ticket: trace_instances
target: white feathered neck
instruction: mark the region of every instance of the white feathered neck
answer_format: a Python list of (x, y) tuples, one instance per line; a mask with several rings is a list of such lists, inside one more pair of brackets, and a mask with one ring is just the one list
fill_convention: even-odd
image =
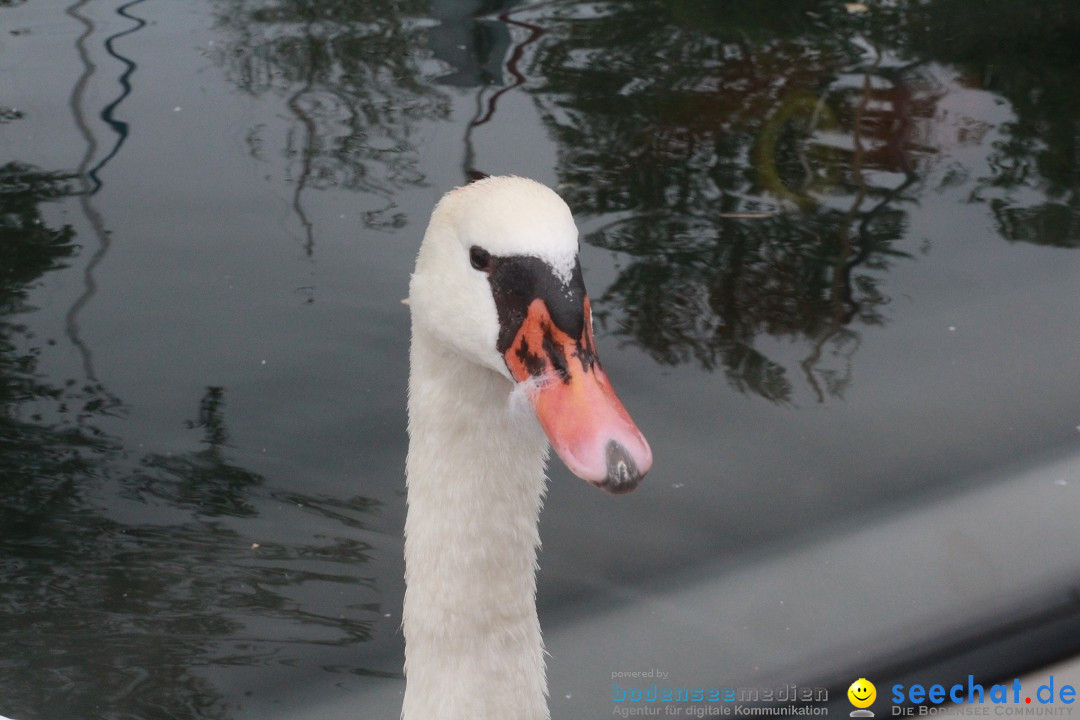
[(510, 381), (441, 347), (414, 323), (409, 390), (408, 516), (406, 522), (406, 590), (403, 620), (407, 648), (406, 661), (407, 686), (402, 716), (406, 720), (544, 720), (548, 718), (542, 639), (535, 604), (536, 553), (539, 543), (537, 521), (545, 486), (546, 438), (527, 406), (512, 402)]

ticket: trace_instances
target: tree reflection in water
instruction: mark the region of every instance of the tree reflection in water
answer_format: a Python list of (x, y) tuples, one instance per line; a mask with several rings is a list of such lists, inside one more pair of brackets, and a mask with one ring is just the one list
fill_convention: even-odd
[[(817, 398), (842, 394), (851, 379), (851, 357), (859, 343), (858, 326), (885, 323), (883, 286), (889, 266), (908, 251), (897, 247), (907, 228), (905, 208), (933, 152), (918, 143), (919, 126), (934, 115), (935, 89), (921, 82), (918, 71), (859, 43), (855, 32), (836, 32), (851, 21), (837, 16), (817, 24), (790, 22), (808, 8), (743, 7), (744, 17), (712, 3), (651, 3), (649, 10), (612, 5), (601, 16), (554, 23), (536, 60), (539, 81), (534, 91), (546, 121), (560, 140), (559, 176), (574, 208), (611, 219), (587, 238), (596, 245), (624, 253), (629, 260), (604, 296), (604, 307), (621, 309), (599, 319), (665, 364), (695, 362), (708, 369), (722, 369), (734, 387), (779, 402), (793, 401), (792, 370), (800, 369)], [(806, 349), (802, 361), (768, 356), (762, 336), (800, 341)]]
[[(293, 209), (305, 231), (305, 251), (313, 253), (315, 232), (303, 205), (303, 192), (337, 187), (383, 199), (383, 204), (360, 215), (364, 226), (398, 228), (406, 221), (393, 200), (394, 191), (423, 182), (416, 155), (416, 125), (420, 120), (445, 119), (449, 114), (449, 99), (423, 80), (422, 59), (414, 49), (424, 44), (425, 29), (418, 20), (427, 11), (427, 2), (379, 0), (360, 3), (343, 0), (287, 0), (275, 3), (249, 0), (215, 0), (218, 33), (224, 40), (212, 55), (232, 82), (255, 97), (270, 94), (283, 98), (292, 116), (281, 149), (289, 161), (289, 180), (294, 186)], [(266, 144), (262, 125), (249, 130), (249, 143), (256, 158)]]
[[(235, 520), (254, 519), (264, 478), (230, 461), (223, 388), (208, 387), (189, 429), (203, 431), (202, 448), (188, 453), (139, 456), (97, 427), (115, 405), (101, 400), (112, 395), (95, 383), (51, 380), (37, 368), (44, 342), (20, 318), (33, 311), (27, 298), (43, 277), (73, 261), (79, 250), (72, 227), (50, 228), (39, 205), (79, 192), (86, 186), (75, 173), (45, 172), (14, 162), (0, 169), (0, 491), (0, 644), (6, 649), (0, 668), (5, 708), (31, 708), (42, 717), (127, 717), (224, 718), (233, 715), (225, 694), (214, 678), (214, 667), (291, 664), (303, 647), (345, 647), (368, 640), (380, 607), (374, 580), (362, 574), (372, 548), (357, 536), (378, 504), (367, 498), (330, 498), (293, 493), (273, 499), (279, 506), (298, 507), (353, 530), (307, 543), (256, 543)], [(369, 673), (361, 665), (337, 671)]]
[[(64, 172), (46, 172), (18, 162), (0, 168), (0, 478), (4, 485), (5, 502), (0, 505), (0, 523), (5, 535), (30, 534), (50, 507), (63, 503), (78, 489), (77, 477), (91, 470), (97, 458), (111, 446), (108, 440), (80, 423), (98, 410), (96, 389), (69, 382), (57, 386), (37, 370), (43, 343), (19, 317), (32, 310), (28, 303), (30, 292), (44, 274), (65, 267), (77, 253), (72, 227), (50, 228), (42, 219), (38, 204), (74, 193), (78, 185), (75, 174)], [(50, 418), (75, 418), (62, 423)]]
[[(909, 238), (909, 210), (918, 202), (942, 156), (940, 101), (958, 86), (934, 60), (963, 61), (1024, 77), (996, 83), (1005, 91), (1043, 85), (1027, 60), (1003, 64), (1001, 50), (1040, 45), (1047, 66), (1062, 68), (1075, 54), (1074, 44), (1038, 41), (1044, 29), (1077, 28), (1076, 9), (1056, 2), (1034, 11), (1013, 7), (1008, 14), (1025, 16), (1017, 25), (994, 26), (1011, 37), (1007, 43), (986, 42), (982, 24), (957, 25), (955, 3), (902, 3), (865, 14), (848, 14), (841, 3), (758, 3), (733, 5), (688, 0), (620, 5), (556, 4), (529, 17), (546, 29), (533, 58), (529, 88), (559, 144), (560, 187), (576, 211), (606, 219), (586, 240), (625, 255), (626, 262), (604, 297), (602, 322), (664, 364), (694, 362), (707, 369), (722, 369), (734, 387), (783, 403), (797, 397), (792, 375), (800, 372), (816, 400), (842, 395), (849, 384), (861, 326), (885, 324), (889, 267), (920, 250), (921, 240)], [(1002, 235), (1011, 240), (1051, 237), (1070, 245), (1076, 243), (1076, 151), (1066, 161), (1040, 147), (1038, 129), (1055, 123), (1064, 149), (1075, 145), (1076, 90), (1046, 87), (1046, 107), (1026, 118), (1032, 100), (1015, 103), (1021, 120), (1005, 129), (1011, 139), (990, 152), (994, 176), (977, 180), (971, 198), (988, 197)], [(1036, 185), (1054, 200), (1035, 207), (1018, 207), (1013, 189)], [(791, 342), (803, 347), (800, 358), (790, 356)]]
[[(5, 532), (0, 542), (0, 641), (8, 650), (0, 667), (6, 709), (22, 707), (48, 717), (144, 717), (207, 718), (232, 716), (236, 699), (221, 683), (222, 668), (258, 665), (293, 666), (315, 653), (323, 670), (355, 674), (383, 674), (351, 656), (348, 663), (325, 647), (346, 648), (370, 639), (373, 618), (382, 618), (380, 595), (365, 566), (371, 552), (366, 517), (379, 509), (372, 499), (270, 491), (266, 479), (230, 459), (224, 388), (208, 386), (189, 428), (204, 434), (198, 450), (144, 455), (97, 428), (107, 408), (98, 400), (103, 390), (79, 381), (56, 381), (35, 371), (40, 342), (18, 319), (30, 290), (44, 276), (80, 255), (73, 228), (49, 229), (39, 211), (40, 203), (93, 188), (85, 173), (45, 173), (16, 163), (0, 173), (0, 216), (3, 234), (0, 286), (0, 480), (5, 496), (0, 515)], [(421, 182), (413, 138), (417, 121), (447, 117), (449, 104), (442, 92), (424, 82), (416, 49), (425, 39), (419, 20), (427, 3), (222, 2), (218, 2), (219, 64), (246, 93), (279, 95), (290, 114), (281, 148), (295, 193), (292, 206), (305, 232), (305, 250), (314, 253), (314, 223), (305, 210), (303, 192), (340, 187), (376, 202), (361, 218), (368, 227), (400, 227), (405, 217), (393, 202), (396, 189)], [(314, 518), (315, 527), (348, 529), (301, 536), (299, 540), (271, 542), (257, 532), (260, 508), (291, 508)], [(247, 133), (254, 158), (271, 144), (258, 124)], [(93, 136), (85, 138), (90, 157), (98, 146)], [(5, 122), (24, 116), (5, 112)], [(95, 26), (86, 22), (89, 42)]]
[(1080, 46), (1074, 40), (1080, 33), (1080, 4), (1062, 0), (1026, 5), (997, 0), (981, 7), (995, 22), (958, 24), (953, 20), (967, 12), (967, 6), (955, 0), (945, 0), (932, 3), (912, 3), (890, 10), (882, 24), (901, 29), (891, 37), (897, 47), (916, 56), (928, 56), (961, 69), (960, 82), (969, 87), (984, 89), (1005, 98), (1015, 116), (1003, 128), (1006, 138), (992, 146), (988, 159), (990, 172), (976, 177), (969, 201), (988, 204), (1000, 236), (1012, 242), (1024, 242), (1061, 247), (1080, 247), (1080, 89), (1072, 72), (1065, 69), (1080, 67)]

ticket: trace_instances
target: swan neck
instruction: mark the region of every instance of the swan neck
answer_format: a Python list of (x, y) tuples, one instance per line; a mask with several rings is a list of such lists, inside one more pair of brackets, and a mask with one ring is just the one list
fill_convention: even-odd
[(547, 442), (530, 409), (513, 403), (511, 381), (446, 349), (414, 326), (409, 389), (409, 454), (407, 462), (408, 508), (405, 549), (406, 589), (403, 623), (406, 645), (406, 693), (402, 716), (405, 720), (512, 717), (535, 720), (549, 719), (542, 641), (535, 603), (538, 518), (544, 491)]

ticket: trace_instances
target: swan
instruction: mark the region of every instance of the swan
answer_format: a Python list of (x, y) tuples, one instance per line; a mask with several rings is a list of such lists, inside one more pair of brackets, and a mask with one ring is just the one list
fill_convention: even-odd
[(405, 525), (405, 594), (402, 623), (406, 646), (403, 720), (548, 720), (545, 653), (535, 603), (539, 515), (546, 486), (545, 466), (550, 445), (575, 475), (615, 495), (633, 490), (652, 465), (652, 450), (612, 389), (596, 355), (590, 307), (578, 259), (578, 232), (567, 204), (547, 186), (520, 177), (490, 177), (447, 192), (433, 209), (410, 282), (411, 341), (408, 399), (407, 515)]

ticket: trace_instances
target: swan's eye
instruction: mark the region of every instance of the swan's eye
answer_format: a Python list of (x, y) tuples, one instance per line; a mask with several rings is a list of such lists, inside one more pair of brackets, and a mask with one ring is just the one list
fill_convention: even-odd
[(470, 250), (470, 262), (473, 268), (479, 270), (487, 270), (491, 260), (491, 256), (489, 252), (477, 246), (473, 246)]

